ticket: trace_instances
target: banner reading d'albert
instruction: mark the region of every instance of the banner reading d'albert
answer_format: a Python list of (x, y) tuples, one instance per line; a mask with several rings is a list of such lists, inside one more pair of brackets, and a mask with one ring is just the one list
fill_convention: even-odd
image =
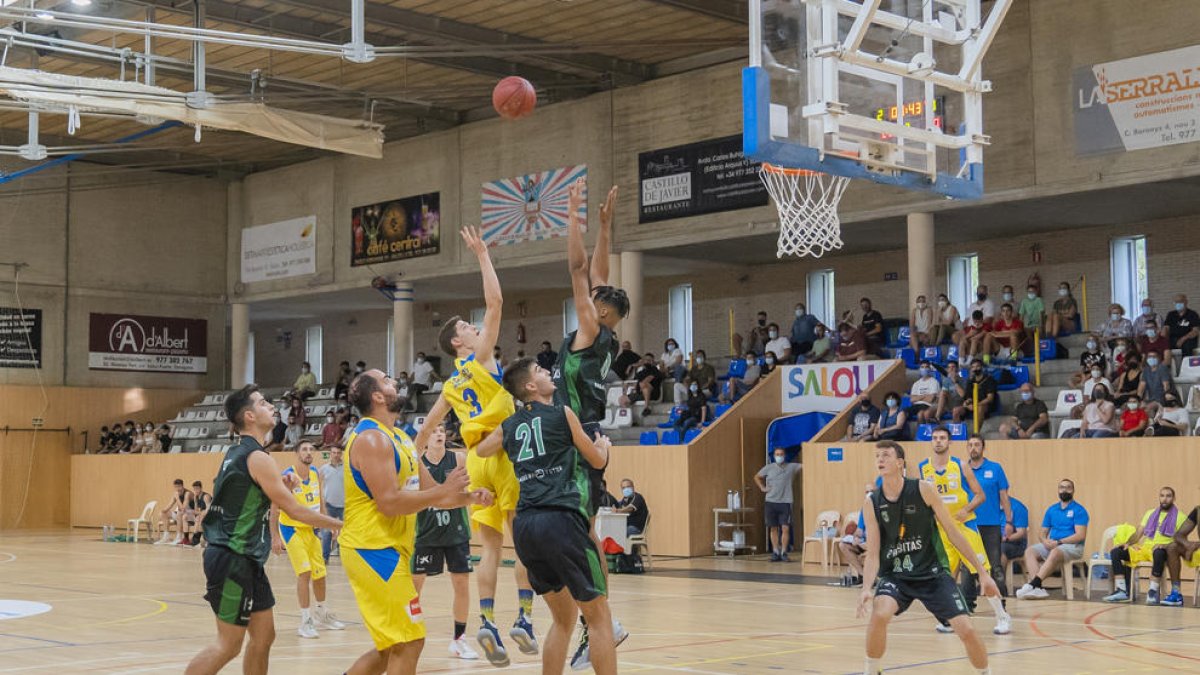
[(784, 413), (820, 412), (839, 413), (852, 403), (854, 398), (870, 387), (873, 382), (894, 364), (894, 359), (790, 366), (785, 366), (782, 379), (781, 406)]
[(196, 319), (117, 314), (103, 314), (91, 313), (89, 324), (89, 369), (104, 370), (180, 373), (207, 373), (207, 320)]

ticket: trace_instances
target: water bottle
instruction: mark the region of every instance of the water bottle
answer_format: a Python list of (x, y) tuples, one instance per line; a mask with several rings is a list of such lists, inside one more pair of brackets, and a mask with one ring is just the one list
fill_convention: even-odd
[(731, 508), (737, 509), (741, 509), (741, 495), (740, 491), (732, 491), (732, 495), (733, 507)]
[(731, 490), (727, 490), (727, 508), (731, 510), (735, 509), (734, 502), (734, 496), (733, 498), (734, 492)]

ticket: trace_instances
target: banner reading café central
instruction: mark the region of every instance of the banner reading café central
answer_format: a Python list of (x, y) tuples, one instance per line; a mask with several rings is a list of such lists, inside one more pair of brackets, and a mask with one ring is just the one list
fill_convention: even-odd
[(119, 314), (103, 314), (91, 313), (89, 324), (89, 369), (106, 370), (178, 373), (207, 373), (207, 320)]

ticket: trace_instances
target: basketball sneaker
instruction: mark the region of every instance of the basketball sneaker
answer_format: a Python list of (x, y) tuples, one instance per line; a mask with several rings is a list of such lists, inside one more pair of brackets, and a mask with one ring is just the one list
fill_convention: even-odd
[(942, 624), (940, 623), (935, 626), (935, 630), (939, 633), (946, 634), (953, 634), (954, 632), (953, 627), (947, 624)]
[(1125, 590), (1116, 590), (1115, 592), (1103, 598), (1104, 602), (1112, 603), (1127, 602), (1131, 599)]
[(1042, 587), (1035, 588), (1030, 584), (1026, 583), (1021, 588), (1016, 591), (1016, 597), (1019, 599), (1043, 599), (1049, 597), (1049, 593)]
[(1159, 591), (1156, 589), (1148, 590), (1146, 597), (1146, 605), (1158, 605), (1160, 601), (1159, 595)]
[(297, 633), (300, 637), (308, 639), (314, 639), (319, 638), (319, 635), (314, 624), (313, 620), (310, 615), (309, 618), (302, 620), (298, 628)]
[(1173, 589), (1171, 593), (1164, 597), (1160, 602), (1161, 605), (1176, 607), (1183, 605), (1183, 598), (1181, 594), (1177, 589)]
[(465, 660), (475, 660), (479, 658), (478, 653), (471, 649), (464, 637), (460, 637), (451, 641), (449, 645), (449, 653), (454, 657)]
[(315, 625), (323, 629), (339, 631), (343, 630), (347, 627), (343, 622), (339, 621), (333, 613), (326, 608), (318, 606), (313, 613), (313, 620)]
[(534, 655), (538, 654), (538, 645), (532, 624), (522, 614), (513, 625), (509, 633), (511, 638), (516, 642), (521, 653), (528, 655)]
[(1008, 635), (1011, 631), (1011, 615), (1005, 614), (998, 617), (994, 628), (993, 633), (997, 635)]
[(510, 661), (506, 651), (501, 641), (498, 629), (493, 623), (484, 619), (481, 627), (477, 634), (477, 640), (483, 650), (484, 657), (493, 665), (499, 667), (505, 667), (509, 665)]
[[(570, 664), (572, 670), (577, 671), (587, 670), (590, 666), (590, 648), (588, 634), (588, 628), (586, 624), (582, 627), (581, 640), (576, 652), (572, 657)], [(630, 635), (626, 629), (615, 619), (612, 620), (615, 647), (619, 647)]]

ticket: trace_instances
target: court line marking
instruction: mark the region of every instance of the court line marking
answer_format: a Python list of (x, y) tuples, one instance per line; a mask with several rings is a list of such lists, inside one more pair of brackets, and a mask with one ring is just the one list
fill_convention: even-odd
[[(1034, 633), (1040, 636), (1051, 640), (1059, 645), (1066, 646), (1079, 650), (1121, 660), (1140, 665), (1186, 672), (1191, 672), (1190, 670), (1176, 667), (1170, 665), (1147, 662), (1114, 653), (1109, 653), (1086, 647), (1079, 644), (1064, 642), (1045, 633), (1037, 626), (1037, 620), (1041, 615), (1040, 611), (1033, 615), (1029, 620), (1030, 626)], [(1108, 610), (1101, 610), (1098, 614)]]
[[(818, 643), (809, 645), (803, 648), (753, 654), (747, 654), (707, 659), (673, 665), (678, 668), (682, 668), (743, 660), (749, 660), (775, 656), (795, 654), (833, 648), (833, 645), (823, 644)], [(624, 672), (638, 672), (657, 669), (658, 665), (651, 667), (631, 669)]]
[(7, 559), (0, 560), (0, 564), (6, 563), (10, 563), (16, 560), (17, 558), (16, 554), (5, 552), (0, 552), (0, 556), (7, 556)]
[(25, 640), (47, 643), (56, 647), (72, 647), (77, 645), (73, 643), (46, 638), (7, 633), (0, 633), (0, 637), (6, 637)]
[(1192, 657), (1167, 650), (1163, 650), (1127, 641), (1107, 634), (1095, 628), (1091, 622), (1096, 616), (1122, 607), (1114, 606), (1096, 612), (1086, 617), (1082, 624), (1087, 627), (1089, 631), (1107, 640), (1112, 641), (1128, 646), (1177, 658), (1193, 661), (1200, 661), (1200, 658)]

